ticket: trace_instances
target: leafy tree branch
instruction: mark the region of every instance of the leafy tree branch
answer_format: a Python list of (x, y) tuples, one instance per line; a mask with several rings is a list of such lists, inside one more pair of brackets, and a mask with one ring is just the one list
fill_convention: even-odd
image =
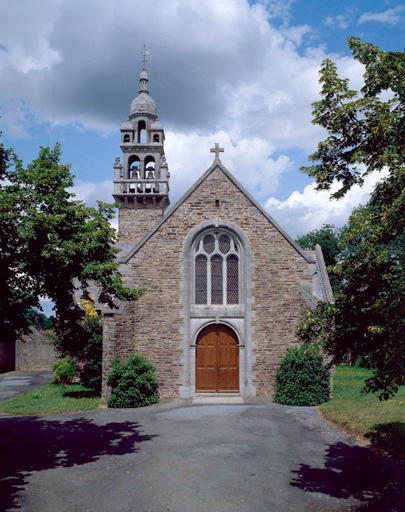
[(381, 399), (389, 399), (404, 382), (405, 368), (405, 159), (405, 53), (385, 52), (370, 43), (362, 43), (358, 38), (349, 38), (349, 45), (355, 58), (365, 66), (364, 85), (360, 91), (349, 90), (348, 80), (339, 78), (335, 64), (328, 59), (321, 67), (322, 99), (314, 104), (313, 121), (328, 131), (328, 138), (318, 144), (318, 149), (310, 158), (314, 165), (300, 169), (315, 178), (318, 190), (329, 190), (333, 183), (341, 183), (340, 189), (330, 196), (339, 200), (353, 185), (361, 185), (366, 175), (375, 171), (388, 170), (388, 176), (377, 184), (366, 204), (353, 210), (340, 242), (341, 251), (333, 271), (341, 285), (335, 292), (335, 304), (328, 306), (320, 305), (315, 313), (308, 312), (298, 330), (298, 335), (304, 342), (310, 338), (323, 342), (326, 349), (334, 356), (335, 362), (340, 362), (347, 353), (375, 371), (374, 375), (366, 384), (366, 390), (378, 392)]
[(98, 208), (87, 207), (83, 202), (76, 200), (69, 190), (73, 185), (73, 176), (68, 165), (61, 164), (61, 150), (58, 143), (54, 149), (40, 147), (39, 157), (25, 168), (12, 150), (6, 149), (0, 142), (0, 326), (4, 337), (11, 338), (28, 329), (27, 313), (31, 307), (40, 308), (40, 297), (47, 297), (55, 303), (57, 321), (56, 328), (62, 330), (76, 322), (82, 314), (75, 297), (75, 283), (79, 282), (83, 297), (88, 298), (87, 284), (91, 281), (100, 289), (99, 301), (113, 308), (115, 300), (136, 300), (144, 290), (126, 288), (119, 273), (116, 258), (118, 250), (114, 245), (117, 240), (117, 233), (109, 222), (114, 214), (114, 206), (98, 202)]

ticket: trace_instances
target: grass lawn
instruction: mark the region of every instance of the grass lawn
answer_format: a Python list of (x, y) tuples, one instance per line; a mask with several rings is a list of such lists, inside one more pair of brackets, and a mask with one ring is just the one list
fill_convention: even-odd
[(5, 402), (0, 403), (0, 412), (10, 414), (28, 415), (37, 414), (50, 414), (91, 410), (98, 408), (100, 402), (100, 398), (95, 396), (93, 392), (79, 384), (70, 384), (64, 387), (59, 384), (50, 383), (33, 391), (18, 395)]
[(320, 410), (324, 416), (352, 431), (367, 437), (374, 444), (401, 458), (405, 458), (405, 386), (401, 387), (395, 397), (387, 401), (380, 401), (375, 394), (362, 392), (365, 380), (373, 373), (369, 370), (357, 367), (339, 366), (334, 377), (334, 396), (330, 401), (320, 406)]

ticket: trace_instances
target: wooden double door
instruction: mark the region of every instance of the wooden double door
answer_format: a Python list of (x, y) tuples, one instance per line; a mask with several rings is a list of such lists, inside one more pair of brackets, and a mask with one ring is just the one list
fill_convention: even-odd
[(233, 330), (226, 326), (219, 324), (210, 325), (202, 330), (197, 339), (196, 356), (196, 393), (232, 393), (239, 392), (239, 349), (237, 337)]

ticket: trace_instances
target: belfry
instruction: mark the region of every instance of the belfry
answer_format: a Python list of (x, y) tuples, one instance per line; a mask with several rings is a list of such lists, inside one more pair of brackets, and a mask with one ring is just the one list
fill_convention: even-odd
[[(140, 231), (145, 232), (155, 224), (162, 216), (165, 209), (169, 204), (169, 173), (164, 151), (164, 133), (163, 128), (157, 116), (155, 103), (148, 91), (148, 77), (146, 69), (146, 52), (143, 52), (143, 67), (140, 77), (140, 87), (138, 96), (132, 101), (128, 118), (121, 126), (121, 149), (123, 156), (123, 163), (118, 156), (114, 165), (114, 200), (119, 203), (119, 222), (122, 241), (137, 241)], [(135, 229), (133, 223), (136, 218), (137, 225)], [(134, 210), (138, 211), (135, 216)]]

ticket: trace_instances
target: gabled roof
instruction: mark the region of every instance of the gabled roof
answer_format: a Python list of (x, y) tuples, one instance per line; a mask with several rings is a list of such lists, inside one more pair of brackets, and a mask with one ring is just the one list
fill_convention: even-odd
[(315, 263), (313, 255), (303, 250), (279, 225), (270, 215), (226, 168), (222, 163), (219, 158), (215, 158), (213, 163), (207, 170), (174, 205), (154, 228), (150, 231), (137, 243), (119, 243), (116, 245), (121, 251), (118, 255), (118, 259), (119, 263), (127, 263), (132, 256), (159, 230), (162, 225), (170, 219), (188, 198), (216, 169), (220, 169), (224, 174), (240, 191), (244, 195), (245, 195), (252, 204), (279, 232), (305, 260), (309, 263)]

